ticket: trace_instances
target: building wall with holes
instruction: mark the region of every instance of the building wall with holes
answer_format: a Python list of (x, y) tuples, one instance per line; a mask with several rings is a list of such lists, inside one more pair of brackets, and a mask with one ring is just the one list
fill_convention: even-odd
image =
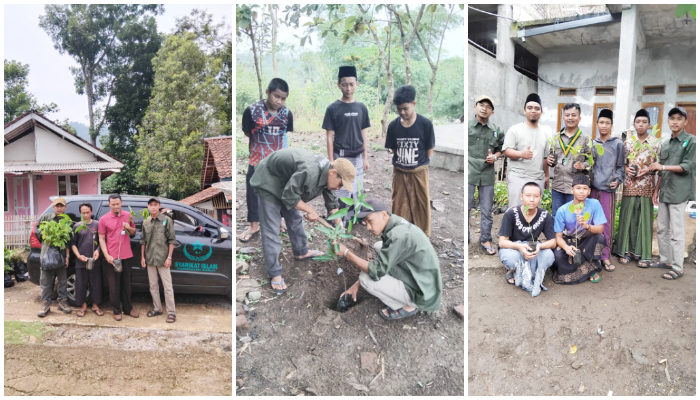
[[(615, 87), (617, 83), (617, 72), (619, 52), (619, 45), (584, 45), (549, 49), (539, 58), (538, 73), (540, 78), (538, 86), (543, 105), (543, 114), (539, 124), (548, 126), (552, 131), (556, 131), (558, 120), (558, 105), (562, 103), (575, 102), (580, 104), (582, 109), (580, 126), (585, 133), (591, 134), (594, 122), (593, 110), (595, 104), (615, 103), (615, 95), (596, 95), (596, 87)], [(635, 65), (635, 79), (632, 100), (631, 114), (625, 118), (616, 114), (614, 116), (613, 135), (620, 136), (623, 130), (632, 129), (634, 113), (642, 107), (642, 103), (662, 103), (662, 138), (670, 138), (670, 130), (667, 123), (667, 112), (679, 102), (696, 102), (696, 94), (677, 93), (678, 85), (696, 84), (695, 71), (695, 43), (653, 44), (648, 41), (645, 49), (638, 49)], [(665, 85), (665, 94), (643, 95), (643, 87), (653, 85)], [(559, 88), (576, 88), (576, 96), (560, 96)]]
[(529, 93), (537, 92), (538, 83), (515, 70), (512, 66), (507, 66), (469, 44), (468, 49), (468, 89), (467, 120), (474, 117), (474, 105), (477, 97), (485, 94), (494, 100), (495, 111), (490, 120), (507, 132), (508, 128), (524, 120), (523, 108), (525, 100)]

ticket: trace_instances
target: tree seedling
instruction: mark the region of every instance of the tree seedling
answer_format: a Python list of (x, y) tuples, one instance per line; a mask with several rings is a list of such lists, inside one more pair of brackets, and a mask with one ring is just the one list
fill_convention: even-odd
[(67, 243), (69, 242), (72, 231), (72, 220), (67, 214), (62, 214), (58, 216), (62, 218), (58, 221), (42, 221), (40, 227), (42, 238), (45, 241), (49, 244), (56, 247), (60, 250), (65, 250)]
[(7, 247), (4, 247), (4, 271), (6, 274), (12, 272), (13, 269), (10, 264), (11, 263), (12, 253)]
[(642, 152), (647, 151), (651, 154), (653, 159), (659, 158), (655, 149), (657, 145), (661, 140), (661, 139), (654, 137), (659, 133), (658, 122), (652, 129), (652, 137), (645, 142), (640, 141), (636, 135), (629, 139), (632, 141), (632, 148), (627, 158), (631, 164), (630, 168), (634, 168), (634, 175), (637, 176), (639, 171), (640, 165), (634, 163), (636, 159)]
[(92, 230), (87, 224), (87, 222), (81, 214), (81, 221), (75, 230), (75, 234), (77, 234), (85, 230), (85, 231), (89, 230), (92, 235), (93, 243), (92, 252), (91, 252), (86, 265), (86, 270), (92, 270), (94, 266), (94, 256), (95, 248), (98, 244), (96, 240), (96, 231)]
[[(367, 195), (366, 193), (362, 194), (362, 186), (361, 182), (358, 182), (358, 197), (357, 199), (342, 197), (340, 200), (347, 205), (352, 207), (353, 213), (353, 218), (348, 224), (347, 232), (350, 233), (354, 224), (357, 224), (357, 211), (360, 206), (373, 210), (372, 206), (364, 201)], [(348, 208), (344, 208), (335, 213), (327, 219), (332, 220), (346, 216), (351, 209), (349, 206)]]
[(555, 167), (557, 164), (558, 159), (558, 155), (556, 154), (555, 153), (555, 147), (556, 141), (554, 140), (554, 136), (550, 136), (548, 139), (548, 142), (550, 146), (550, 151), (549, 155), (553, 156), (554, 160), (550, 167)]
[[(353, 236), (347, 233), (344, 233), (341, 225), (337, 225), (334, 229), (323, 227), (315, 227), (315, 229), (322, 233), (327, 237), (326, 242), (328, 249), (328, 253), (313, 258), (314, 261), (325, 262), (334, 260), (337, 268), (338, 275), (342, 274), (345, 291), (347, 293), (347, 288), (345, 276), (342, 269), (339, 265), (339, 256), (336, 255), (336, 251), (339, 251), (339, 243), (332, 244), (340, 238), (347, 239), (353, 239)], [(338, 311), (345, 311), (350, 307), (354, 305), (351, 295), (347, 294), (339, 299), (337, 307)]]
[[(575, 241), (576, 253), (573, 259), (573, 264), (577, 265), (581, 265), (583, 262), (582, 256), (580, 251), (578, 248), (578, 235), (580, 224), (579, 226), (578, 221), (575, 226), (574, 237)], [(584, 202), (574, 205), (573, 203), (568, 207), (569, 211), (576, 215), (580, 215), (582, 213), (585, 206), (585, 199)], [(584, 222), (590, 220), (590, 213), (586, 211), (583, 215)]]
[[(531, 240), (528, 244), (529, 248), (530, 248), (530, 252), (532, 252), (536, 251), (537, 242), (534, 237), (533, 235), (533, 231), (531, 223), (527, 222), (530, 229), (529, 231), (530, 231)], [(526, 215), (529, 210), (529, 206), (527, 205), (523, 205)]]

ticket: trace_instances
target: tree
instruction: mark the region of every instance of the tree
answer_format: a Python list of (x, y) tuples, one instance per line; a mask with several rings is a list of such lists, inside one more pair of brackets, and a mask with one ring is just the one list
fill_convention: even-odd
[(262, 27), (256, 22), (257, 17), (257, 13), (254, 9), (258, 7), (257, 5), (247, 6), (249, 5), (240, 5), (236, 4), (236, 15), (237, 37), (240, 37), (242, 34), (247, 36), (250, 40), (254, 59), (254, 65), (257, 77), (258, 84), (259, 100), (263, 100), (261, 61), (261, 51), (256, 44), (260, 40), (255, 36)]
[[(407, 38), (406, 33), (406, 29), (404, 29), (404, 22), (401, 18), (406, 18), (408, 15), (398, 11), (394, 5), (388, 5), (386, 6), (395, 16), (399, 30), (401, 40), (403, 49), (406, 74), (406, 84), (411, 85), (410, 51), (412, 43), (417, 33), (421, 18), (422, 18), (425, 7), (424, 3), (420, 8), (415, 23), (413, 23), (413, 30)], [(407, 11), (408, 9), (408, 5), (406, 5)]]
[(6, 124), (19, 116), (28, 110), (33, 109), (45, 115), (59, 111), (58, 107), (54, 102), (47, 105), (38, 105), (34, 96), (27, 91), (29, 69), (29, 65), (13, 60), (4, 59), (4, 124)]
[(274, 4), (270, 4), (268, 7), (268, 12), (272, 22), (271, 27), (272, 28), (270, 52), (271, 56), (274, 74), (274, 77), (279, 77), (279, 73), (276, 56), (277, 50), (277, 39), (279, 26), (277, 12), (278, 14), (279, 5)]
[(136, 179), (142, 184), (156, 185), (159, 194), (178, 199), (199, 191), (204, 152), (204, 138), (232, 133), (224, 130), (226, 115), (221, 111), (225, 98), (217, 81), (223, 65), (221, 58), (208, 55), (197, 45), (195, 35), (190, 32), (168, 36), (153, 62), (155, 77), (150, 103), (137, 134), (137, 157), (140, 163)]
[[(87, 95), (91, 143), (95, 146), (97, 136), (105, 121), (106, 113), (110, 106), (117, 77), (131, 66), (130, 46), (143, 38), (136, 33), (144, 31), (138, 26), (150, 23), (154, 16), (163, 12), (163, 5), (92, 4), (76, 4), (72, 5), (45, 5), (46, 14), (40, 17), (40, 27), (47, 32), (60, 54), (68, 53), (80, 66), (71, 68), (77, 93)], [(106, 105), (102, 108), (94, 109), (95, 104), (107, 97)]]

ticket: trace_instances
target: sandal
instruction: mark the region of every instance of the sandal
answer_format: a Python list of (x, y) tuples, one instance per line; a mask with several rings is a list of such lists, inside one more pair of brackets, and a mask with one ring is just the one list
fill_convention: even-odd
[(85, 313), (86, 315), (86, 310), (82, 310), (81, 308), (81, 310), (77, 311), (76, 315), (79, 317), (84, 317)]
[(295, 260), (298, 261), (306, 261), (311, 259), (315, 257), (323, 255), (324, 253), (318, 250), (312, 250), (312, 254), (310, 256), (300, 257), (295, 257)]
[(597, 279), (593, 279), (593, 276), (590, 276), (592, 277), (588, 279), (593, 283), (597, 283), (601, 281), (601, 277), (600, 274), (595, 273), (599, 276), (598, 277)]
[[(614, 265), (611, 264), (609, 260), (602, 260), (601, 263), (602, 264), (604, 269), (608, 272), (614, 272), (615, 270), (615, 269)], [(613, 268), (610, 268), (611, 267)]]
[(631, 261), (631, 257), (630, 257), (629, 253), (628, 253), (623, 256), (618, 258), (618, 259), (621, 264), (627, 264)]
[[(513, 285), (515, 284), (514, 279), (514, 270), (506, 270), (505, 278), (506, 278), (507, 283)], [(510, 281), (510, 279), (513, 279), (513, 282)]]
[(637, 264), (638, 267), (641, 268), (649, 268), (650, 266), (650, 260), (640, 260)]
[(245, 236), (242, 237), (240, 235), (237, 237), (239, 241), (240, 241), (244, 243), (248, 242), (254, 238), (255, 236), (260, 234), (260, 230), (257, 230), (257, 231), (250, 233), (249, 232), (246, 238), (245, 234), (249, 231), (245, 231), (240, 234)]
[(280, 295), (284, 293), (288, 290), (288, 288), (282, 289), (277, 289), (272, 286), (273, 284), (277, 285), (281, 285), (284, 284), (284, 279), (282, 278), (280, 282), (272, 282), (272, 280), (270, 281), (270, 285), (273, 291), (278, 295)]
[(152, 310), (147, 313), (147, 317), (151, 317), (158, 316), (163, 314), (162, 311), (161, 311)]
[(491, 247), (487, 247), (482, 243), (480, 243), (481, 246), (484, 251), (487, 255), (494, 255), (496, 254), (496, 250), (495, 250)]
[[(400, 308), (397, 310), (392, 310), (388, 307), (379, 310), (379, 313), (382, 318), (386, 320), (393, 320), (406, 318), (414, 315), (420, 311), (416, 307), (413, 311), (409, 312), (402, 308)], [(383, 310), (387, 311), (388, 316), (382, 312)]]
[(166, 320), (167, 323), (174, 323), (176, 320), (176, 315), (174, 314), (168, 314), (168, 316)]
[[(675, 280), (680, 278), (684, 276), (684, 274), (685, 273), (674, 270), (671, 270), (666, 273), (662, 275), (662, 278), (669, 280)], [(669, 276), (671, 277), (667, 277), (667, 275)]]
[(104, 312), (99, 309), (96, 310), (94, 309), (91, 310), (98, 316), (103, 316), (104, 314)]
[(648, 265), (649, 268), (659, 268), (670, 269), (672, 266), (670, 264), (662, 263), (660, 261), (656, 261)]

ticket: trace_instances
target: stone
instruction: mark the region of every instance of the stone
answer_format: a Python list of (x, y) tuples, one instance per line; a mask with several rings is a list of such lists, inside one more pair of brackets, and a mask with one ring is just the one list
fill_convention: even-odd
[(377, 354), (372, 352), (361, 352), (360, 356), (361, 368), (367, 370), (372, 374), (374, 374), (376, 370), (377, 366)]
[(439, 212), (444, 212), (445, 208), (444, 204), (438, 201), (435, 201), (431, 200), (431, 207), (435, 210)]
[(237, 283), (236, 288), (236, 301), (239, 302), (243, 301), (247, 294), (248, 293), (255, 290), (259, 287), (259, 283), (252, 279), (242, 279)]
[(262, 295), (260, 291), (251, 291), (253, 292), (249, 292), (247, 296), (250, 301), (255, 301), (260, 299)]
[(237, 388), (242, 388), (244, 383), (243, 379), (236, 379), (236, 384)]
[(453, 311), (461, 318), (464, 319), (464, 305), (461, 305), (454, 307)]
[(241, 261), (237, 261), (236, 264), (236, 273), (239, 274), (243, 274), (248, 270), (249, 266), (247, 262)]
[(249, 327), (246, 316), (244, 315), (240, 315), (236, 316), (236, 328), (243, 328), (248, 329)]
[(636, 348), (630, 350), (633, 358), (640, 364), (644, 365), (648, 365), (649, 361), (646, 356), (645, 351), (644, 349)]
[(236, 316), (243, 314), (245, 313), (243, 306), (245, 306), (241, 303), (236, 302)]
[(250, 311), (250, 308), (248, 306), (244, 304), (242, 307), (244, 312), (246, 312), (246, 313)]
[(38, 340), (37, 339), (35, 336), (29, 336), (28, 340), (30, 344), (36, 344)]

